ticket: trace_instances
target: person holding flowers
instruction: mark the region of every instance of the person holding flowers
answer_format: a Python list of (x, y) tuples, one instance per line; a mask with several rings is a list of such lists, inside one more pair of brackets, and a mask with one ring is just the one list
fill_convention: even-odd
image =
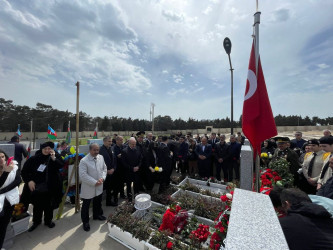
[(13, 157), (9, 158), (4, 151), (0, 150), (0, 249), (2, 249), (7, 227), (10, 221), (13, 211), (15, 204), (19, 203), (19, 192), (18, 187), (21, 182), (20, 172), (17, 165), (17, 161), (12, 161)]

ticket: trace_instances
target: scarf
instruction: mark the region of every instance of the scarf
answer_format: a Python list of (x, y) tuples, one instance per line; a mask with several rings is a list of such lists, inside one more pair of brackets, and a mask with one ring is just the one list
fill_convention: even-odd
[[(19, 191), (18, 187), (15, 187), (15, 188), (5, 193), (0, 195), (0, 213), (2, 210), (4, 205), (5, 199), (6, 198), (11, 205), (13, 205), (19, 203)], [(16, 172), (18, 169), (17, 163), (15, 160), (14, 163), (15, 164), (13, 170), (9, 173), (5, 182), (1, 187), (0, 189), (2, 189), (6, 187), (14, 181), (16, 176)]]

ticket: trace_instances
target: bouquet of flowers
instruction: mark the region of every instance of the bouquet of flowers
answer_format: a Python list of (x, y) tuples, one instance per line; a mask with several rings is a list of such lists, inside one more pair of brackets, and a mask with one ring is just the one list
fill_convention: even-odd
[(168, 230), (171, 232), (180, 233), (182, 229), (186, 226), (188, 217), (188, 214), (186, 210), (182, 210), (180, 206), (176, 205), (171, 205), (169, 209), (168, 208), (163, 216), (162, 223), (160, 226), (159, 230), (162, 231)]
[(14, 208), (12, 215), (12, 222), (14, 222), (29, 216), (29, 214), (27, 213), (23, 203), (19, 203), (15, 205)]

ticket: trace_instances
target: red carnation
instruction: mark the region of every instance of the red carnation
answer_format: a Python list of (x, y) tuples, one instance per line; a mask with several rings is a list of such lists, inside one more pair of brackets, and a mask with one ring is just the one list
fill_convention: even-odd
[(221, 202), (226, 202), (228, 199), (226, 195), (223, 195), (219, 198), (223, 201)]
[(172, 249), (173, 245), (173, 243), (169, 241), (166, 246), (168, 250), (169, 249)]

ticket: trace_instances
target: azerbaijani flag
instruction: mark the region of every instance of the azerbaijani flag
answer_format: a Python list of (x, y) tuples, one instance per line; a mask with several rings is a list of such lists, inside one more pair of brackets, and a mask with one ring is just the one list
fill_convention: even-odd
[(48, 124), (48, 138), (52, 140), (55, 140), (57, 138), (57, 134), (56, 131), (54, 131)]
[(18, 128), (16, 134), (20, 137), (22, 137), (22, 133), (20, 131), (20, 124), (18, 124)]
[(93, 139), (97, 139), (97, 126), (94, 131), (93, 138)]
[(68, 130), (66, 138), (66, 143), (69, 144), (71, 143), (71, 137), (70, 126), (70, 122), (69, 120), (68, 126)]

